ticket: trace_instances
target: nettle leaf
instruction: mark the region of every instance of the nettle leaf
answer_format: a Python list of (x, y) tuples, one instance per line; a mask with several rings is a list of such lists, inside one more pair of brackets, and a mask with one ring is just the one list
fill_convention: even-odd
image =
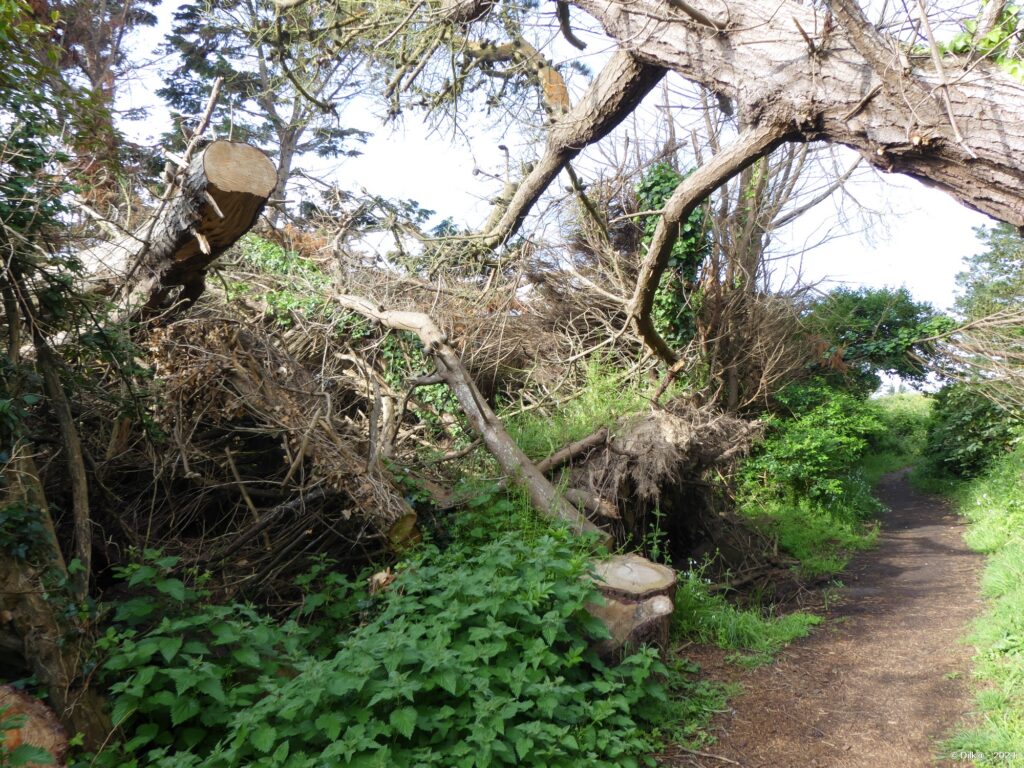
[(340, 733), (343, 721), (340, 715), (334, 712), (329, 712), (323, 714), (316, 718), (314, 724), (317, 729), (321, 731), (328, 740), (333, 741), (337, 739)]
[(183, 638), (179, 637), (167, 637), (159, 638), (157, 642), (159, 650), (165, 661), (169, 663), (177, 654), (183, 643)]
[(254, 649), (250, 647), (243, 647), (232, 650), (232, 657), (240, 663), (246, 666), (257, 668), (261, 667), (261, 658), (258, 652)]
[(184, 583), (180, 579), (168, 578), (156, 582), (154, 586), (160, 592), (180, 602), (184, 602), (186, 598), (186, 591)]
[(197, 700), (188, 696), (180, 696), (170, 710), (172, 725), (176, 726), (198, 715), (201, 710), (201, 706)]
[(6, 764), (12, 766), (27, 766), (31, 764), (44, 765), (51, 765), (57, 763), (52, 754), (42, 748), (25, 744), (21, 744), (13, 749), (6, 757)]
[(220, 679), (216, 678), (206, 678), (199, 681), (196, 685), (196, 689), (206, 694), (220, 703), (226, 703), (227, 699)]
[(410, 738), (415, 728), (418, 717), (416, 709), (412, 707), (404, 707), (392, 711), (389, 720), (390, 724), (405, 738)]
[(269, 753), (275, 742), (277, 735), (276, 729), (273, 726), (266, 724), (261, 725), (252, 732), (250, 739), (253, 745), (262, 752)]

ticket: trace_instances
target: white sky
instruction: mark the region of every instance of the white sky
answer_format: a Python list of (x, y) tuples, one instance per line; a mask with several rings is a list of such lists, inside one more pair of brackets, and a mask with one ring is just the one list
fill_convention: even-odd
[[(778, 251), (798, 254), (827, 236), (832, 239), (775, 268), (781, 274), (801, 273), (807, 282), (828, 280), (853, 286), (906, 286), (914, 296), (944, 310), (953, 303), (955, 274), (962, 270), (962, 259), (981, 249), (972, 229), (991, 220), (966, 208), (948, 196), (905, 177), (867, 174), (850, 188), (860, 204), (883, 214), (884, 225), (859, 234), (843, 234), (832, 204), (824, 204), (775, 238)], [(454, 145), (448, 137), (431, 135), (417, 117), (411, 117), (399, 128), (383, 127), (367, 105), (358, 110), (347, 109), (344, 124), (374, 132), (359, 158), (347, 158), (336, 164), (337, 178), (343, 187), (393, 197), (410, 198), (438, 212), (438, 219), (451, 215), (459, 223), (478, 224), (486, 215), (487, 197), (497, 190), (496, 182), (473, 173), (475, 168), (500, 175), (504, 167), (504, 155), (498, 148), (502, 138), (488, 134), (484, 118), (463, 127), (475, 135)], [(149, 69), (136, 80), (123, 86), (120, 96), (124, 105), (150, 107), (149, 117), (141, 123), (124, 125), (131, 139), (148, 144), (165, 129), (167, 111), (153, 92), (159, 80)], [(178, 1), (168, 0), (157, 10), (162, 22), (157, 28), (138, 32), (135, 50), (157, 52)], [(600, 54), (589, 63), (597, 70)], [(507, 141), (514, 159), (517, 148)]]

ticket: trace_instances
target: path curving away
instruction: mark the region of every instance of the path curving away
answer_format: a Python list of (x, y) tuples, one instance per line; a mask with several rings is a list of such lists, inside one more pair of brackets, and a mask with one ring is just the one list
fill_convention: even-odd
[(971, 649), (962, 642), (970, 622), (983, 608), (977, 585), (983, 559), (963, 544), (963, 524), (943, 499), (918, 493), (909, 484), (905, 471), (886, 476), (877, 492), (888, 508), (877, 548), (857, 555), (843, 575), (839, 600), (827, 614), (827, 622), (809, 637), (795, 642), (771, 665), (748, 672), (720, 663), (721, 655), (699, 659), (709, 677), (740, 682), (744, 692), (730, 701), (731, 711), (715, 721), (718, 743), (705, 749), (706, 755), (680, 753), (663, 762), (664, 766), (740, 766), (747, 768), (910, 768), (956, 764), (937, 755), (938, 744), (971, 709), (970, 672)]

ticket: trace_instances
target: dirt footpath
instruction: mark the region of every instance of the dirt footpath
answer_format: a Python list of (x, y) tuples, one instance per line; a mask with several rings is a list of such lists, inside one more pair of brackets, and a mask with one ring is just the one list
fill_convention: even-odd
[(706, 755), (679, 753), (663, 763), (670, 766), (709, 766), (738, 765), (747, 768), (913, 768), (918, 766), (965, 765), (938, 754), (938, 744), (971, 708), (973, 697), (969, 689), (971, 648), (961, 644), (970, 620), (982, 610), (977, 586), (982, 557), (970, 551), (962, 541), (963, 525), (943, 500), (913, 491), (903, 472), (885, 478), (878, 495), (891, 510), (885, 517), (878, 547), (855, 558), (844, 575), (839, 602), (828, 610), (828, 623), (784, 651), (775, 664), (747, 672), (721, 663), (721, 654), (699, 659), (709, 677), (740, 682), (745, 692), (730, 702), (732, 711), (715, 720), (718, 743), (705, 749)]

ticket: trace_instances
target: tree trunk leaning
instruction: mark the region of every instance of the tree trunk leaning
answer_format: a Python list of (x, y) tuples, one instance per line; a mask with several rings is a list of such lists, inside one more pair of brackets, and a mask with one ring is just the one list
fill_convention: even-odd
[(336, 295), (335, 299), (339, 305), (393, 329), (409, 331), (417, 335), (437, 368), (436, 375), (450, 387), (474, 431), (481, 436), (485, 446), (512, 483), (522, 486), (528, 493), (531, 502), (538, 510), (566, 521), (578, 535), (585, 532), (598, 534), (604, 544), (609, 544), (610, 536), (589, 520), (564, 498), (523, 452), (505, 429), (501, 421), (489, 406), (445, 335), (428, 314), (418, 312), (387, 310), (360, 296)]

